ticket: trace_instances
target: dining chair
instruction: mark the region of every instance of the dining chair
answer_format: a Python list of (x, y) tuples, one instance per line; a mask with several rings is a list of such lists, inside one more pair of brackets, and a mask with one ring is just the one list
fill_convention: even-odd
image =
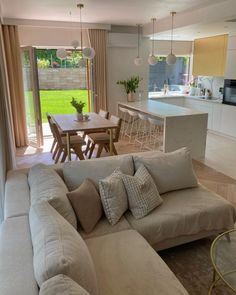
[[(105, 151), (110, 151), (110, 131), (107, 132), (93, 133), (92, 133), (88, 135), (88, 140), (91, 144), (91, 146), (89, 150), (89, 154), (88, 158), (91, 158), (94, 150), (95, 146), (98, 145), (98, 149), (96, 154), (96, 158), (99, 158), (103, 149), (103, 148), (107, 150)], [(117, 117), (118, 116), (111, 115), (110, 120), (112, 123), (116, 124), (117, 127), (114, 129), (112, 129), (113, 141), (112, 148), (115, 155), (117, 155), (118, 154), (116, 149), (114, 143), (118, 142), (121, 128), (121, 122), (122, 122), (121, 118)]]
[[(89, 134), (94, 133), (98, 133), (102, 132), (103, 133), (107, 131), (103, 129), (97, 129), (95, 130), (85, 131), (83, 134), (83, 139), (85, 139), (85, 137)], [(103, 118), (108, 119), (109, 115), (109, 112), (102, 109), (100, 109), (98, 114)], [(86, 148), (84, 152), (85, 155), (87, 155), (90, 148), (91, 142), (90, 143), (88, 138), (87, 140), (87, 144)]]
[[(58, 163), (59, 160), (62, 153), (61, 163), (65, 161), (67, 156), (68, 156), (67, 145), (67, 140), (66, 136), (61, 136), (60, 132), (57, 125), (53, 121), (52, 126), (53, 132), (55, 135), (58, 147), (57, 152), (55, 156), (55, 163)], [(78, 135), (71, 135), (70, 138), (70, 147), (72, 150), (80, 160), (84, 160), (84, 156), (82, 150), (82, 146), (86, 144), (86, 143), (82, 137)]]

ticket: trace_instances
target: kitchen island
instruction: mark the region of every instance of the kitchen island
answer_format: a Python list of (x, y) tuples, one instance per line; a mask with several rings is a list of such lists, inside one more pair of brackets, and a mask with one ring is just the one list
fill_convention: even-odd
[(157, 101), (149, 100), (141, 100), (143, 101), (129, 102), (119, 102), (118, 106), (139, 112), (150, 116), (155, 118), (159, 118), (163, 119), (164, 124), (163, 145), (163, 152), (170, 152), (182, 147), (189, 147), (193, 158), (199, 160), (205, 157), (206, 140), (207, 132), (207, 124), (208, 114), (204, 112), (190, 109)]

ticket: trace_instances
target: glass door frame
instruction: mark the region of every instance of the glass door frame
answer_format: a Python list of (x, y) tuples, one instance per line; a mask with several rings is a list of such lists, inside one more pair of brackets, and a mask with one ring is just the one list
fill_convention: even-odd
[[(32, 70), (32, 74), (30, 75), (31, 81), (33, 98), (34, 106), (34, 112), (35, 116), (34, 121), (35, 119), (36, 138), (36, 146), (39, 147), (43, 145), (43, 133), (42, 122), (41, 111), (40, 98), (38, 74), (37, 61), (36, 48), (31, 46), (23, 46), (25, 47), (21, 47), (22, 53), (24, 50), (28, 50), (29, 54), (29, 58), (30, 66)], [(33, 146), (35, 144), (33, 141), (33, 144), (31, 143)], [(23, 63), (22, 66), (23, 68)]]

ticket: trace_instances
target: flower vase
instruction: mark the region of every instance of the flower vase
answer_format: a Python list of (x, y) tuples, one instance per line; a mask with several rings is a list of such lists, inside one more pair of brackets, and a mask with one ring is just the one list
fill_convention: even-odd
[(83, 119), (83, 113), (78, 113), (77, 111), (77, 119), (78, 121), (82, 121)]
[(133, 92), (129, 92), (127, 95), (127, 101), (130, 102), (134, 102), (135, 100), (135, 93)]

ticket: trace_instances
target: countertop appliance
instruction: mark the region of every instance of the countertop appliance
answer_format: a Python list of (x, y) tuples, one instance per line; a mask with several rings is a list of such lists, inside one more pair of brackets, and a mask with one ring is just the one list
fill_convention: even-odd
[(224, 81), (224, 85), (223, 102), (224, 104), (235, 105), (236, 107), (236, 80), (226, 79)]

